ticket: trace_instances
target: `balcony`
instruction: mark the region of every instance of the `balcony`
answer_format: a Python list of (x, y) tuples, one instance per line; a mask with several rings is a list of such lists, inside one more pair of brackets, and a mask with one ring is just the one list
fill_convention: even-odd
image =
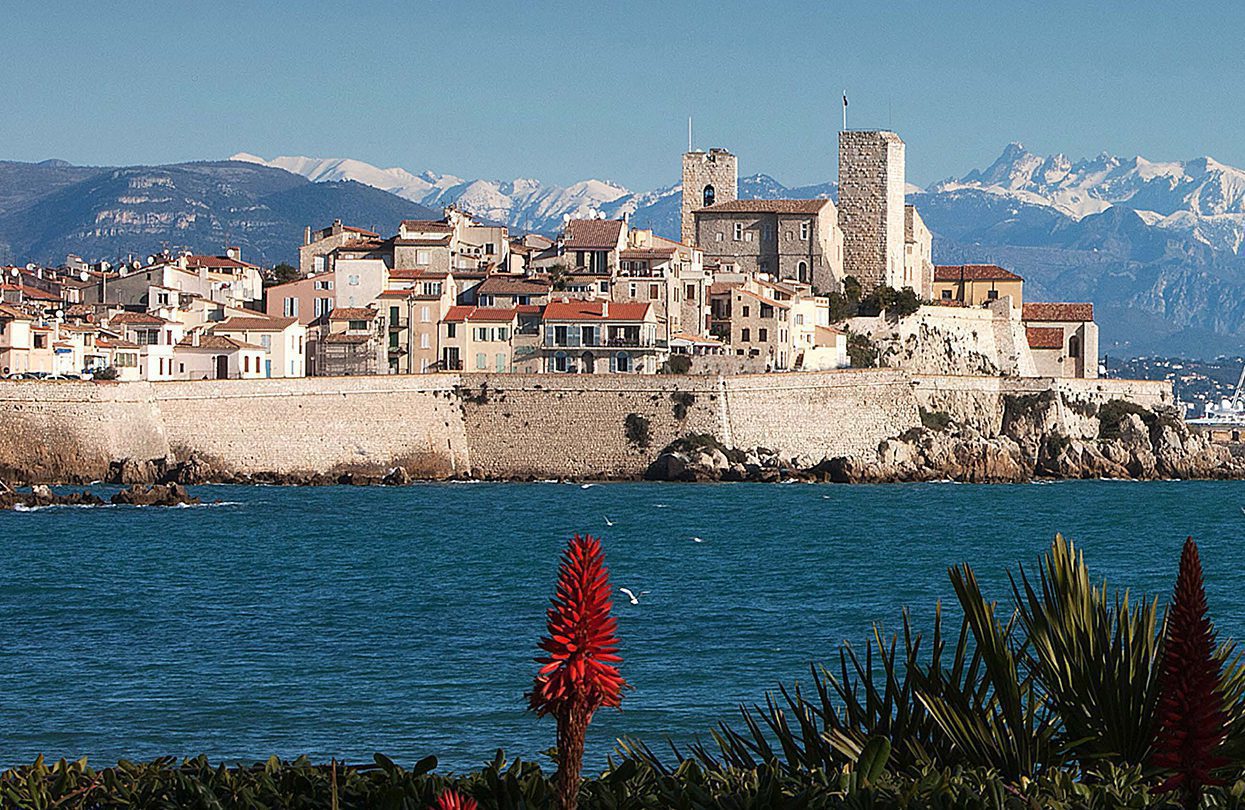
[(663, 348), (667, 347), (667, 341), (658, 339), (619, 337), (605, 339), (585, 340), (573, 338), (562, 341), (543, 341), (540, 348), (548, 350), (556, 350), (572, 348), (639, 348), (646, 349)]

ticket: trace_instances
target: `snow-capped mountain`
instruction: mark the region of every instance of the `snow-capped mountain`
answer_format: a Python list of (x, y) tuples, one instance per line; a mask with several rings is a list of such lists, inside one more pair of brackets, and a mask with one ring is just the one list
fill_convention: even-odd
[(1076, 220), (1116, 207), (1133, 210), (1149, 225), (1185, 234), (1211, 247), (1240, 254), (1245, 243), (1245, 172), (1207, 157), (1181, 162), (1154, 162), (1141, 157), (1122, 158), (1106, 154), (1074, 162), (1061, 153), (1049, 156), (1034, 155), (1018, 143), (1011, 143), (988, 168), (973, 171), (959, 179), (946, 180), (930, 188), (934, 194), (954, 194), (965, 191), (986, 193), (1028, 204), (1052, 208)]

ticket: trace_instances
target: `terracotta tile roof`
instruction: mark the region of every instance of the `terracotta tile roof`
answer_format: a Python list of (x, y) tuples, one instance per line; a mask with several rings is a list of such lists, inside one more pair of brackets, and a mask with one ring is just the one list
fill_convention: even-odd
[(500, 275), (493, 275), (485, 278), (483, 282), (477, 287), (477, 292), (487, 294), (536, 295), (549, 293), (552, 287), (550, 280), (519, 277), (511, 277)]
[(934, 281), (939, 282), (978, 281), (1023, 281), (1022, 277), (996, 265), (978, 265), (969, 264), (965, 265), (935, 266)]
[(765, 304), (776, 307), (786, 309), (790, 309), (791, 305), (790, 302), (786, 302), (774, 300), (744, 288), (735, 288), (740, 293), (749, 296)]
[(196, 349), (218, 351), (234, 351), (246, 349), (263, 350), (261, 347), (221, 335), (209, 334), (200, 334), (197, 347), (194, 343), (194, 339), (191, 335), (184, 338), (176, 345), (180, 349)]
[(253, 331), (280, 331), (298, 322), (298, 318), (254, 315), (252, 316), (231, 316), (213, 325), (213, 329), (219, 329), (228, 330), (233, 329)]
[(101, 348), (124, 349), (137, 349), (141, 348), (138, 344), (121, 339), (113, 338), (104, 338), (102, 337), (96, 340), (96, 346)]
[(1022, 308), (1022, 320), (1040, 322), (1083, 322), (1094, 321), (1093, 303), (1075, 303), (1035, 302), (1024, 304)]
[(343, 226), (343, 230), (371, 237), (379, 237), (379, 234), (370, 230), (351, 226)]
[(448, 233), (440, 237), (430, 238), (398, 238), (394, 240), (394, 244), (400, 246), (414, 246), (443, 247), (447, 245), (450, 239), (451, 235)]
[(191, 255), (186, 258), (186, 266), (190, 269), (206, 268), (211, 269), (237, 269), (253, 268), (257, 266), (225, 256), (209, 256)]
[(335, 248), (334, 251), (339, 253), (348, 252), (368, 252), (382, 249), (391, 244), (390, 240), (363, 240), (348, 242)]
[(818, 214), (828, 205), (833, 205), (830, 199), (787, 199), (769, 200), (747, 199), (722, 202), (703, 208), (698, 209), (697, 213), (705, 212), (712, 213), (763, 213), (786, 214)]
[(15, 291), (19, 291), (24, 298), (46, 301), (61, 301), (61, 296), (23, 284), (14, 284), (10, 283), (2, 285), (3, 289)]
[(405, 230), (424, 232), (439, 232), (452, 233), (453, 227), (446, 222), (439, 220), (403, 220), (400, 227)]
[(736, 283), (716, 282), (711, 284), (708, 291), (710, 295), (716, 295), (727, 294), (742, 286), (742, 283)]
[(121, 312), (112, 316), (109, 320), (110, 325), (126, 324), (135, 325), (162, 325), (171, 322), (164, 319), (146, 312)]
[(376, 317), (378, 311), (365, 307), (336, 307), (328, 315), (329, 321), (362, 320), (370, 320)]
[(1063, 330), (1058, 327), (1026, 327), (1026, 338), (1030, 348), (1039, 349), (1063, 349)]
[(625, 223), (621, 220), (580, 220), (572, 219), (566, 223), (564, 244), (567, 249), (578, 250), (602, 250), (615, 248), (619, 244)]
[(16, 320), (33, 320), (32, 316), (27, 314), (21, 310), (5, 304), (0, 303), (0, 317)]
[(442, 320), (448, 322), (478, 321), (487, 322), (508, 322), (513, 320), (520, 314), (516, 308), (484, 308), (469, 306), (454, 306), (449, 309)]
[(815, 325), (815, 332), (831, 335), (842, 335), (846, 332), (835, 327), (822, 325)]
[(626, 321), (644, 321), (651, 307), (648, 303), (620, 302), (609, 302), (607, 311), (603, 315), (603, 307), (608, 302), (578, 300), (563, 301), (559, 300), (546, 305), (543, 318), (548, 321), (593, 321), (597, 320)]

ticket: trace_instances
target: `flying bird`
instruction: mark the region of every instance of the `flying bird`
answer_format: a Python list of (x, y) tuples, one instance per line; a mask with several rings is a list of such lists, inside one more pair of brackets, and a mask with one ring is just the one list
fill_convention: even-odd
[(628, 597), (631, 604), (635, 605), (639, 605), (639, 596), (649, 594), (650, 592), (646, 590), (639, 591), (639, 594), (634, 593), (630, 588), (620, 587), (619, 590)]
[(612, 527), (615, 525), (615, 522), (611, 520), (608, 516), (603, 516), (605, 522), (607, 526)]
[(690, 538), (692, 542), (699, 543), (703, 543), (704, 539), (698, 536), (693, 536)]

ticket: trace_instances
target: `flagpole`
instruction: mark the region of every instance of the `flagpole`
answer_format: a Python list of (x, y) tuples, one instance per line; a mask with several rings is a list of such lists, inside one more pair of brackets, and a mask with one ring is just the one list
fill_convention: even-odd
[(847, 109), (848, 103), (846, 91), (844, 89), (842, 99), (842, 127), (843, 131), (847, 131)]

